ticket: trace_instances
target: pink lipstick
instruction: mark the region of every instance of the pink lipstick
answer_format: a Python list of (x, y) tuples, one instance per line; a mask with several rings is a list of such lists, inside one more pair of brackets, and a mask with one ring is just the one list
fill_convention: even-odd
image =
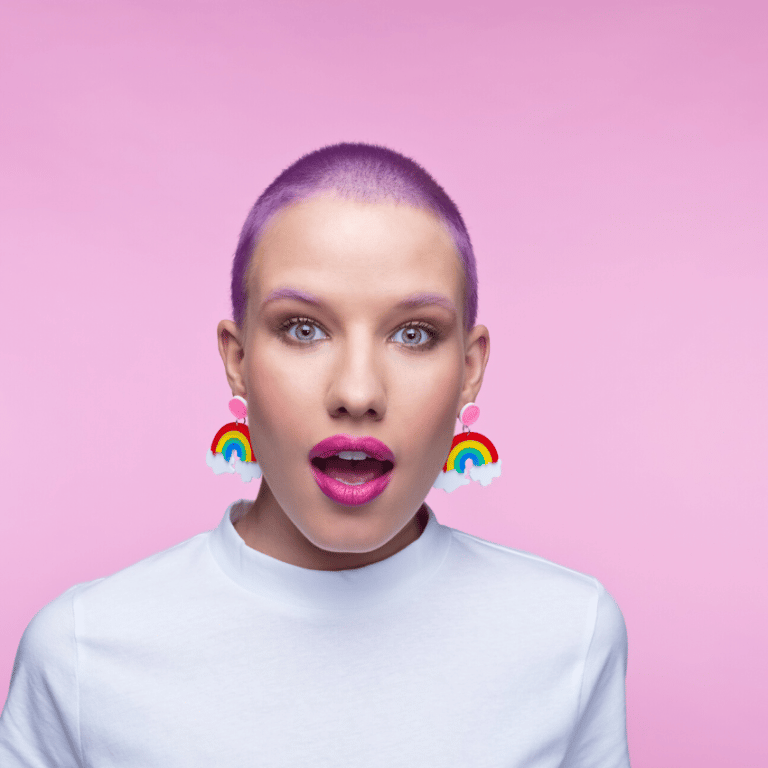
[(327, 497), (340, 504), (348, 506), (355, 506), (368, 503), (382, 493), (390, 481), (395, 462), (393, 453), (385, 444), (373, 437), (354, 437), (344, 434), (339, 434), (321, 441), (310, 450), (308, 458), (314, 478), (321, 490)]

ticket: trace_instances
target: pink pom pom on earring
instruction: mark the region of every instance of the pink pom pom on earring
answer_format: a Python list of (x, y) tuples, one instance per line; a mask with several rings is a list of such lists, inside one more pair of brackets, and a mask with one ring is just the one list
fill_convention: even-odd
[(461, 410), (459, 416), (460, 421), (465, 425), (469, 427), (478, 420), (480, 413), (479, 407), (474, 403), (467, 403)]
[(229, 402), (229, 409), (236, 419), (245, 419), (247, 415), (247, 403), (245, 399), (240, 396), (234, 396)]

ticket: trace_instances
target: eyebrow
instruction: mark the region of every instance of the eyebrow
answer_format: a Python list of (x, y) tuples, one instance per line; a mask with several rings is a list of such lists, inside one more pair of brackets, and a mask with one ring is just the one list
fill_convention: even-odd
[[(450, 311), (456, 313), (455, 304), (448, 298), (442, 294), (423, 292), (411, 294), (398, 302), (397, 307), (410, 309), (424, 306), (433, 305), (441, 306)], [(269, 302), (284, 298), (297, 300), (317, 306), (323, 306), (322, 300), (310, 293), (292, 288), (280, 288), (269, 293), (262, 303), (262, 308)]]
[(281, 288), (273, 291), (267, 296), (261, 304), (262, 308), (268, 303), (282, 298), (294, 299), (319, 306), (323, 303), (315, 296), (306, 292), (291, 288)]
[(397, 306), (404, 308), (415, 308), (423, 306), (434, 305), (441, 306), (455, 313), (456, 309), (454, 303), (448, 298), (440, 294), (434, 293), (414, 293), (400, 301)]

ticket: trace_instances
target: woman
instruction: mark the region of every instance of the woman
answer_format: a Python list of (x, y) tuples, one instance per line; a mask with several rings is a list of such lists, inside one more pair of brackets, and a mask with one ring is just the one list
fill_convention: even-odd
[(471, 423), (489, 355), (489, 329), (475, 324), (477, 293), (474, 257), (461, 215), (445, 193), (415, 162), (379, 146), (341, 144), (306, 155), (279, 176), (256, 202), (243, 228), (232, 274), (233, 319), (219, 323), (218, 340), (236, 414), (249, 420), (222, 428), (208, 457), (213, 469), (263, 477), (256, 500), (232, 503), (218, 527), (108, 577), (74, 586), (35, 615), (22, 638), (0, 730), (0, 764), (4, 766), (380, 766), (627, 767), (625, 712), (626, 633), (619, 609), (596, 579), (441, 525), (423, 501), (433, 484), (446, 488), (499, 475), (500, 463), (489, 440), (474, 455), (474, 465), (456, 463), (455, 419)]

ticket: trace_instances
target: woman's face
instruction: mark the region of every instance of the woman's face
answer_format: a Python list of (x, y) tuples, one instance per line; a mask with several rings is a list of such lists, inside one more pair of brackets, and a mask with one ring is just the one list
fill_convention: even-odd
[[(251, 442), (264, 476), (257, 500), (237, 527), (246, 543), (277, 558), (308, 568), (335, 570), (365, 565), (393, 554), (421, 535), (416, 516), (448, 454), (460, 408), (478, 394), (489, 350), (487, 329), (478, 325), (468, 335), (463, 328), (463, 270), (451, 237), (435, 217), (421, 209), (392, 203), (362, 203), (324, 195), (289, 206), (275, 216), (263, 232), (253, 258), (248, 280), (247, 337), (228, 319), (219, 324), (219, 344), (232, 390), (247, 399)], [(378, 455), (356, 463), (363, 455), (326, 456), (344, 449), (345, 437), (313, 459), (313, 447), (337, 435), (376, 438), (392, 452), (387, 464)], [(362, 444), (363, 452), (376, 453), (375, 446)]]

